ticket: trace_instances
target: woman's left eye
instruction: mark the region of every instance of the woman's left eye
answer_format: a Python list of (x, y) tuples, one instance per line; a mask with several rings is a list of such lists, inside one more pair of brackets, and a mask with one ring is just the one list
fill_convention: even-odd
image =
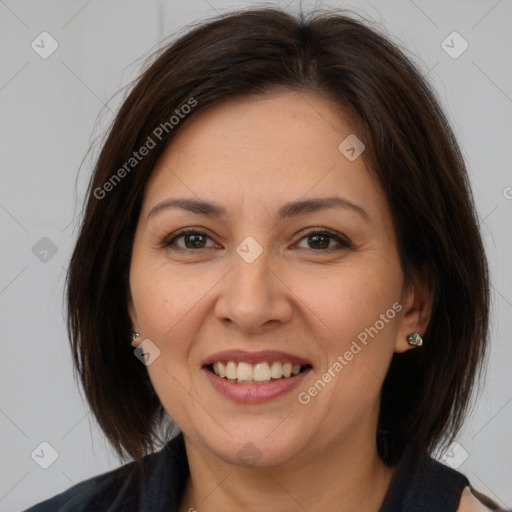
[[(307, 240), (309, 247), (298, 247), (309, 250), (325, 252), (347, 248), (353, 247), (348, 239), (339, 233), (324, 230), (310, 231), (298, 241)], [(195, 230), (191, 230), (179, 233), (165, 239), (162, 245), (167, 248), (175, 248), (181, 250), (195, 250), (213, 248), (206, 246), (207, 240), (213, 240), (206, 233)], [(330, 242), (334, 240), (337, 244), (334, 247), (330, 246)], [(184, 246), (176, 243), (183, 238)]]
[[(327, 231), (312, 231), (306, 234), (301, 240), (307, 240), (309, 245), (309, 240), (313, 240), (313, 247), (307, 247), (306, 249), (318, 250), (319, 249), (326, 249), (325, 253), (326, 251), (339, 250), (345, 248), (351, 248), (352, 245), (348, 239), (344, 236), (339, 233)], [(339, 245), (332, 247), (327, 247), (332, 239)]]

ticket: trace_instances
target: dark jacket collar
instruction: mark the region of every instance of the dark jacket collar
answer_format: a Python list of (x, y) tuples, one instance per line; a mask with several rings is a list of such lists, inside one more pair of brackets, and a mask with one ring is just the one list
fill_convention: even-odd
[[(457, 509), (463, 489), (470, 484), (466, 476), (426, 455), (407, 447), (404, 452), (397, 466), (383, 503), (379, 512), (408, 512), (412, 511), (431, 512), (453, 511)], [(189, 470), (183, 436), (181, 432), (177, 437), (173, 438), (151, 462), (151, 472), (142, 485), (138, 511), (168, 512), (177, 511), (189, 474)]]

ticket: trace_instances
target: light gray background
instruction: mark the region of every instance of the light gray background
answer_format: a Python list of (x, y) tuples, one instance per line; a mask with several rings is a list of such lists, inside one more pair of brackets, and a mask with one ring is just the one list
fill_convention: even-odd
[[(0, 334), (2, 339), (0, 424), (1, 438), (0, 511), (18, 511), (68, 488), (72, 484), (119, 466), (82, 401), (73, 378), (70, 354), (64, 323), (62, 295), (65, 272), (76, 233), (76, 219), (96, 151), (80, 165), (93, 139), (102, 134), (120, 103), (119, 95), (104, 108), (104, 104), (136, 75), (144, 57), (159, 41), (191, 22), (238, 7), (261, 4), (246, 1), (196, 0), (27, 1), (0, 0), (0, 138), (1, 144), (0, 185)], [(512, 116), (512, 6), (510, 0), (484, 0), (476, 1), (376, 0), (347, 3), (335, 1), (315, 4), (351, 8), (381, 24), (392, 39), (408, 51), (433, 84), (457, 134), (469, 168), (490, 261), (493, 283), (492, 350), (485, 386), (454, 452), (459, 461), (466, 450), (468, 457), (458, 468), (480, 490), (504, 505), (512, 506), (512, 396), (511, 379), (512, 355), (510, 336), (512, 329), (512, 249), (510, 224), (512, 219)], [(30, 46), (42, 31), (48, 31), (60, 46), (48, 59), (42, 59)], [(440, 43), (455, 30), (469, 43), (469, 48), (457, 59), (450, 58)], [(58, 459), (46, 470), (35, 463), (30, 454), (45, 440), (58, 452)], [(57, 247), (56, 255), (36, 257), (31, 248), (45, 236)], [(299, 2), (273, 2), (295, 12)], [(303, 1), (303, 9), (310, 9), (315, 3)]]

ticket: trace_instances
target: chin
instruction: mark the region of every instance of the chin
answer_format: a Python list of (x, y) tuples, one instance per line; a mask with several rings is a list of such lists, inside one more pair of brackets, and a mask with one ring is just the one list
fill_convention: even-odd
[[(237, 434), (231, 437), (224, 433), (219, 439), (207, 439), (203, 440), (205, 446), (218, 457), (225, 461), (238, 466), (266, 468), (273, 467), (287, 463), (300, 454), (309, 443), (302, 435), (294, 435), (290, 432), (290, 428), (280, 430), (279, 421), (275, 421), (272, 428), (251, 429), (245, 432), (242, 428), (237, 429)], [(274, 435), (270, 433), (272, 429), (276, 429)]]

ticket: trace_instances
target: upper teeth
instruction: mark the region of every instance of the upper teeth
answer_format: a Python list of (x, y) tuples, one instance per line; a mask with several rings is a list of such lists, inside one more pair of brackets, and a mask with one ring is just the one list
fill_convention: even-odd
[(242, 362), (228, 361), (227, 363), (221, 362), (217, 362), (213, 364), (213, 370), (216, 375), (240, 382), (259, 382), (270, 381), (271, 378), (278, 379), (284, 376), (286, 378), (292, 375), (297, 375), (300, 371), (302, 365), (294, 364), (287, 362), (283, 363), (275, 361), (270, 364), (267, 362), (261, 362), (253, 365), (246, 362)]

